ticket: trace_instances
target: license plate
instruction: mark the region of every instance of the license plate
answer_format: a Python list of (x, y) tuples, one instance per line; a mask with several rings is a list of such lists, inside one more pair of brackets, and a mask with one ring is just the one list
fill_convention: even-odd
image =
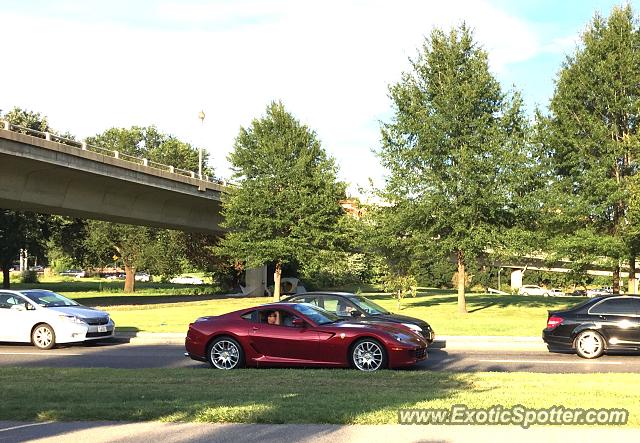
[(98, 326), (98, 332), (107, 332), (107, 327), (105, 326)]

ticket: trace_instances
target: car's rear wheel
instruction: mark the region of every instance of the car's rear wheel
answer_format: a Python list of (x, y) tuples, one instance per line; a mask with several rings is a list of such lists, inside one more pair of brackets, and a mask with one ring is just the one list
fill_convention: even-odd
[(224, 336), (226, 337), (217, 337), (209, 346), (207, 356), (209, 363), (214, 367), (218, 369), (228, 370), (244, 367), (244, 353), (242, 347), (234, 338)]
[(55, 333), (52, 327), (47, 324), (42, 323), (38, 325), (33, 329), (31, 338), (33, 345), (40, 349), (47, 350), (52, 349), (55, 345)]
[(587, 330), (580, 333), (575, 340), (575, 347), (578, 355), (583, 358), (591, 359), (600, 357), (604, 352), (604, 340), (598, 332), (591, 330)]
[(359, 370), (368, 372), (375, 371), (379, 369), (386, 368), (388, 363), (386, 351), (383, 345), (375, 339), (366, 338), (358, 341), (353, 345), (350, 356), (352, 365)]

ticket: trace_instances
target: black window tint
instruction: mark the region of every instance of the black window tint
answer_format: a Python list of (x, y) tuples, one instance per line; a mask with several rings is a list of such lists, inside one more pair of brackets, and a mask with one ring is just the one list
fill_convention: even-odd
[(638, 315), (639, 306), (640, 304), (637, 298), (621, 297), (617, 298), (608, 299), (594, 306), (590, 311), (593, 314), (605, 314), (628, 315)]

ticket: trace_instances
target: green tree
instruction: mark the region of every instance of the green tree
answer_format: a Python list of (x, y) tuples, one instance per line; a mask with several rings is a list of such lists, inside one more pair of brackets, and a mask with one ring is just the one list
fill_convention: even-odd
[(49, 217), (43, 215), (30, 212), (23, 212), (0, 209), (0, 267), (3, 273), (3, 288), (8, 289), (10, 286), (10, 269), (22, 250), (29, 250), (32, 254), (39, 255), (43, 253), (45, 244), (49, 234), (48, 223)]
[[(508, 96), (502, 92), (499, 84), (489, 71), (486, 52), (475, 43), (469, 29), (463, 25), (447, 33), (436, 28), (426, 40), (416, 60), (412, 60), (412, 71), (403, 74), (401, 81), (389, 88), (395, 112), (391, 122), (382, 125), (382, 146), (379, 153), (382, 163), (389, 171), (385, 188), (381, 194), (404, 224), (402, 238), (410, 243), (410, 249), (426, 259), (444, 261), (455, 258), (459, 276), (465, 276), (465, 266), (486, 249), (500, 247), (503, 230), (515, 226), (514, 210), (517, 172), (526, 162), (524, 150), (527, 126), (518, 94)], [(465, 278), (458, 278), (458, 306), (460, 312), (466, 312), (465, 291)]]
[(275, 283), (274, 298), (279, 299), (282, 265), (294, 261), (301, 263), (314, 252), (333, 249), (338, 240), (337, 230), (338, 222), (343, 213), (339, 201), (344, 197), (345, 185), (337, 181), (334, 161), (326, 154), (314, 132), (294, 118), (281, 103), (271, 103), (267, 108), (265, 117), (254, 120), (249, 128), (242, 128), (235, 142), (234, 150), (229, 156), (238, 186), (231, 189), (223, 200), (223, 211), (225, 227), (231, 231), (221, 240), (220, 252), (224, 255), (245, 263), (249, 267), (257, 267), (271, 262), (275, 263), (274, 279)]
[(634, 264), (639, 240), (637, 224), (630, 222), (638, 219), (638, 207), (633, 201), (637, 186), (638, 156), (640, 149), (638, 134), (638, 117), (640, 113), (640, 31), (631, 6), (615, 7), (607, 19), (596, 14), (581, 38), (581, 45), (575, 52), (567, 57), (559, 74), (548, 117), (541, 120), (538, 131), (547, 157), (552, 185), (545, 202), (552, 238), (550, 245), (557, 255), (572, 258), (578, 266), (606, 258), (614, 273), (614, 291), (619, 292), (620, 263), (629, 258)]
[[(49, 234), (48, 224), (50, 216), (33, 213), (7, 210), (2, 209), (0, 213), (0, 266), (3, 271), (3, 288), (9, 288), (10, 284), (9, 271), (13, 263), (17, 259), (21, 249), (30, 250), (32, 254), (42, 254)], [(34, 112), (15, 107), (4, 115), (0, 115), (0, 119), (8, 121), (13, 124), (36, 130), (53, 132), (49, 126), (46, 117)]]

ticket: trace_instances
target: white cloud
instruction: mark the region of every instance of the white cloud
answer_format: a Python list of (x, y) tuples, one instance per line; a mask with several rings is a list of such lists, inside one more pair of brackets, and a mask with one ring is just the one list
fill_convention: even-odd
[[(187, 141), (207, 147), (213, 158), (212, 165), (223, 175), (228, 175), (226, 159), (238, 130), (263, 113), (268, 101), (281, 99), (292, 113), (317, 131), (324, 145), (337, 160), (344, 179), (365, 186), (369, 176), (379, 177), (382, 172), (370, 150), (378, 146), (379, 134), (377, 120), (389, 112), (388, 84), (397, 81), (433, 26), (448, 28), (465, 20), (476, 32), (476, 38), (489, 52), (492, 69), (498, 73), (509, 65), (532, 57), (545, 49), (531, 26), (483, 1), (428, 2), (424, 1), (280, 1), (270, 2), (259, 1), (203, 3), (165, 2), (149, 12), (149, 20), (159, 20), (164, 26), (137, 25), (125, 22), (82, 22), (3, 13), (0, 22), (4, 35), (17, 36), (0, 75), (3, 89), (0, 107), (19, 106), (45, 113), (55, 127), (87, 137), (109, 127), (152, 124)], [(203, 129), (196, 115), (202, 108), (207, 114)]]

